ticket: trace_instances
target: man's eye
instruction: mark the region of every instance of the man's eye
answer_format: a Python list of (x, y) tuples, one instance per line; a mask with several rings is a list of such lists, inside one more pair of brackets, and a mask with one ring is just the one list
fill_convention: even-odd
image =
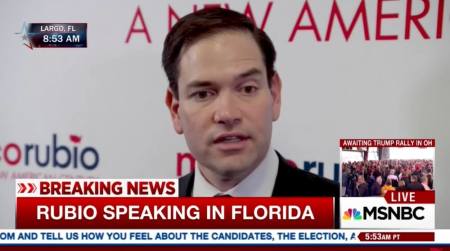
[(191, 96), (197, 100), (205, 100), (214, 95), (214, 92), (209, 90), (201, 90), (203, 91), (198, 91), (193, 93)]
[(240, 90), (244, 93), (247, 94), (251, 94), (255, 93), (258, 89), (256, 86), (252, 86), (248, 85), (250, 86), (245, 86)]

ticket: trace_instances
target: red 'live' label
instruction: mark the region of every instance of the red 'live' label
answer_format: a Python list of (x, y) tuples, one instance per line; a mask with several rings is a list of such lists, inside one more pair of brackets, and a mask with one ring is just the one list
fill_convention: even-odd
[(388, 191), (385, 196), (387, 203), (399, 204), (404, 203), (425, 204), (434, 204), (435, 202), (435, 195), (434, 191)]

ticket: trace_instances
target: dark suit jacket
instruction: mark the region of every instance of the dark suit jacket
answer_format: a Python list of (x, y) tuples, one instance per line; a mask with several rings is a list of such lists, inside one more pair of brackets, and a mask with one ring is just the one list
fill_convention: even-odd
[[(340, 196), (338, 183), (303, 170), (290, 166), (286, 160), (277, 152), (279, 162), (278, 171), (273, 192), (271, 197), (316, 197), (327, 196), (335, 198), (335, 210), (334, 214), (335, 222), (335, 227), (339, 228), (340, 217), (339, 204), (339, 200)], [(191, 197), (192, 195), (195, 172), (193, 172), (184, 176), (179, 179), (179, 197)]]
[(425, 190), (421, 183), (417, 182), (413, 182), (411, 183), (410, 183), (406, 186), (407, 190), (420, 191), (421, 191)]
[(357, 193), (359, 197), (365, 197), (369, 196), (369, 188), (367, 183), (363, 183), (357, 186)]
[(381, 186), (376, 182), (374, 182), (371, 187), (370, 189), (371, 193), (370, 191), (370, 196), (380, 196), (381, 194)]

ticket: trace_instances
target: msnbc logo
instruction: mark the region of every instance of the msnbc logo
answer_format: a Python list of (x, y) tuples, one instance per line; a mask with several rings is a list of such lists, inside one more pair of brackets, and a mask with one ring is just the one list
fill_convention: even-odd
[(47, 144), (29, 143), (21, 144), (12, 142), (2, 145), (0, 143), (0, 165), (2, 161), (8, 166), (12, 167), (17, 165), (30, 166), (62, 168), (76, 168), (81, 167), (87, 170), (94, 170), (98, 165), (100, 160), (98, 152), (94, 147), (81, 145), (82, 137), (77, 135), (69, 135), (70, 144), (61, 144), (57, 134), (53, 134), (52, 137), (51, 142)]
[(355, 220), (360, 220), (362, 219), (361, 212), (354, 208), (353, 209), (349, 208), (348, 210), (344, 212), (343, 219), (344, 220), (351, 220), (353, 216), (354, 221)]

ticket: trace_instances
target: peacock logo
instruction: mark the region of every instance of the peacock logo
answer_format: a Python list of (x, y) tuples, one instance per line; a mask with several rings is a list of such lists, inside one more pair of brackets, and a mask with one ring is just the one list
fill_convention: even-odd
[(343, 219), (347, 221), (352, 219), (353, 218), (355, 220), (362, 220), (362, 216), (360, 211), (359, 211), (355, 208), (352, 209), (350, 208), (344, 212)]

